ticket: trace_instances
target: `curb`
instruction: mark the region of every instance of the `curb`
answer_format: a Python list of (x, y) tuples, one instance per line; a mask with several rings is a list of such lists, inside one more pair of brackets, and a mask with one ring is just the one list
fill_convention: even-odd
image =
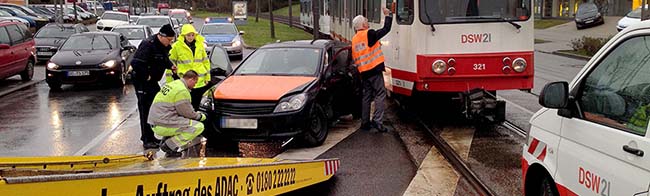
[(579, 55), (566, 52), (559, 51), (555, 51), (551, 53), (553, 54), (570, 58), (574, 58), (575, 59), (588, 61), (592, 58), (588, 56)]
[(41, 82), (45, 80), (46, 79), (41, 79), (43, 80), (33, 80), (19, 85), (10, 89), (0, 92), (0, 97), (2, 97), (6, 95), (10, 94), (14, 92), (25, 88), (36, 84)]

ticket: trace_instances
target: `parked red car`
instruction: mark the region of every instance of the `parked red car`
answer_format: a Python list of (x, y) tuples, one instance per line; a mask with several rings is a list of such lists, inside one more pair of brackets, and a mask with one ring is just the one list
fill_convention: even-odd
[(34, 65), (37, 61), (35, 53), (35, 42), (29, 29), (23, 24), (19, 22), (0, 21), (0, 79), (4, 79), (15, 75), (20, 74), (22, 80), (31, 80), (34, 72)]

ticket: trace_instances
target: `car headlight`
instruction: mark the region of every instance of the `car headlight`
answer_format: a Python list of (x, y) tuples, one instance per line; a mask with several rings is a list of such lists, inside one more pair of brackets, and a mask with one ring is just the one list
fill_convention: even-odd
[(447, 68), (446, 62), (442, 60), (436, 60), (432, 65), (432, 71), (437, 74), (442, 74)]
[(602, 15), (599, 13), (597, 13), (596, 17), (600, 17)]
[(97, 26), (103, 26), (103, 23), (101, 22), (97, 22)]
[(513, 61), (513, 70), (520, 73), (524, 71), (525, 71), (526, 67), (527, 67), (527, 63), (525, 59), (521, 58), (518, 58)]
[(102, 64), (103, 67), (108, 68), (113, 68), (115, 66), (116, 62), (115, 60), (111, 60), (109, 61), (108, 61)]
[(50, 62), (47, 64), (47, 68), (50, 69), (54, 70), (59, 68), (59, 65), (58, 65), (54, 63)]
[(237, 40), (232, 43), (232, 47), (239, 47), (241, 45), (241, 41), (239, 40)]
[(576, 18), (575, 21), (578, 22), (582, 22), (582, 20), (578, 18)]
[(275, 107), (274, 113), (286, 112), (295, 111), (301, 109), (305, 104), (307, 100), (307, 96), (304, 92), (300, 94), (294, 95), (293, 96), (282, 99), (279, 104)]
[(216, 84), (215, 86), (213, 86), (203, 94), (200, 102), (199, 109), (202, 111), (206, 112), (214, 110), (213, 103), (213, 92), (214, 92), (216, 88)]
[(228, 22), (232, 23), (233, 21), (234, 20), (230, 17), (227, 18)]

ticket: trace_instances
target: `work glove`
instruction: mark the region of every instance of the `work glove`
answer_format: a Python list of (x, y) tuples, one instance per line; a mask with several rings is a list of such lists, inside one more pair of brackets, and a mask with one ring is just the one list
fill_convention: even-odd
[(204, 121), (207, 119), (207, 115), (204, 113), (203, 112), (199, 112), (200, 114), (200, 115), (199, 119), (200, 117), (199, 121), (203, 122)]

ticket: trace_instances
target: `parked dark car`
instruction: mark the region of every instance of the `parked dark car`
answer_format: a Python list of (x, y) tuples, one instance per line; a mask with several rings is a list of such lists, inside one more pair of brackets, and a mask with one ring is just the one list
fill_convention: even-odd
[(328, 126), (341, 116), (351, 114), (356, 115), (360, 114), (360, 97), (358, 91), (359, 84), (356, 70), (352, 64), (348, 45), (341, 42), (329, 40), (295, 41), (266, 45), (256, 50), (248, 57), (224, 80), (215, 85), (206, 95), (200, 107), (208, 113), (206, 136), (212, 134), (238, 141), (262, 141), (277, 140), (282, 141), (294, 137), (305, 145), (310, 146), (321, 145), (328, 135)]
[(45, 26), (38, 31), (34, 36), (36, 44), (37, 56), (39, 61), (47, 61), (55, 54), (58, 49), (63, 43), (67, 39), (73, 34), (85, 32), (89, 32), (88, 28), (81, 24), (64, 24), (50, 23)]
[(596, 4), (592, 3), (582, 3), (578, 8), (578, 10), (575, 16), (575, 21), (577, 29), (582, 29), (586, 27), (589, 27), (604, 24), (604, 20), (602, 15)]
[(135, 51), (135, 46), (130, 45), (127, 38), (118, 33), (112, 32), (84, 32), (86, 33), (75, 34), (66, 40), (47, 65), (46, 74), (46, 81), (51, 89), (60, 89), (62, 84), (99, 83), (108, 83), (115, 84), (119, 86), (126, 84), (128, 66), (128, 62)]
[(36, 58), (34, 48), (35, 44), (31, 33), (25, 25), (19, 22), (4, 21), (0, 21), (0, 79), (4, 79), (15, 75), (20, 74), (22, 80), (31, 80), (34, 72), (34, 65), (37, 59)]

